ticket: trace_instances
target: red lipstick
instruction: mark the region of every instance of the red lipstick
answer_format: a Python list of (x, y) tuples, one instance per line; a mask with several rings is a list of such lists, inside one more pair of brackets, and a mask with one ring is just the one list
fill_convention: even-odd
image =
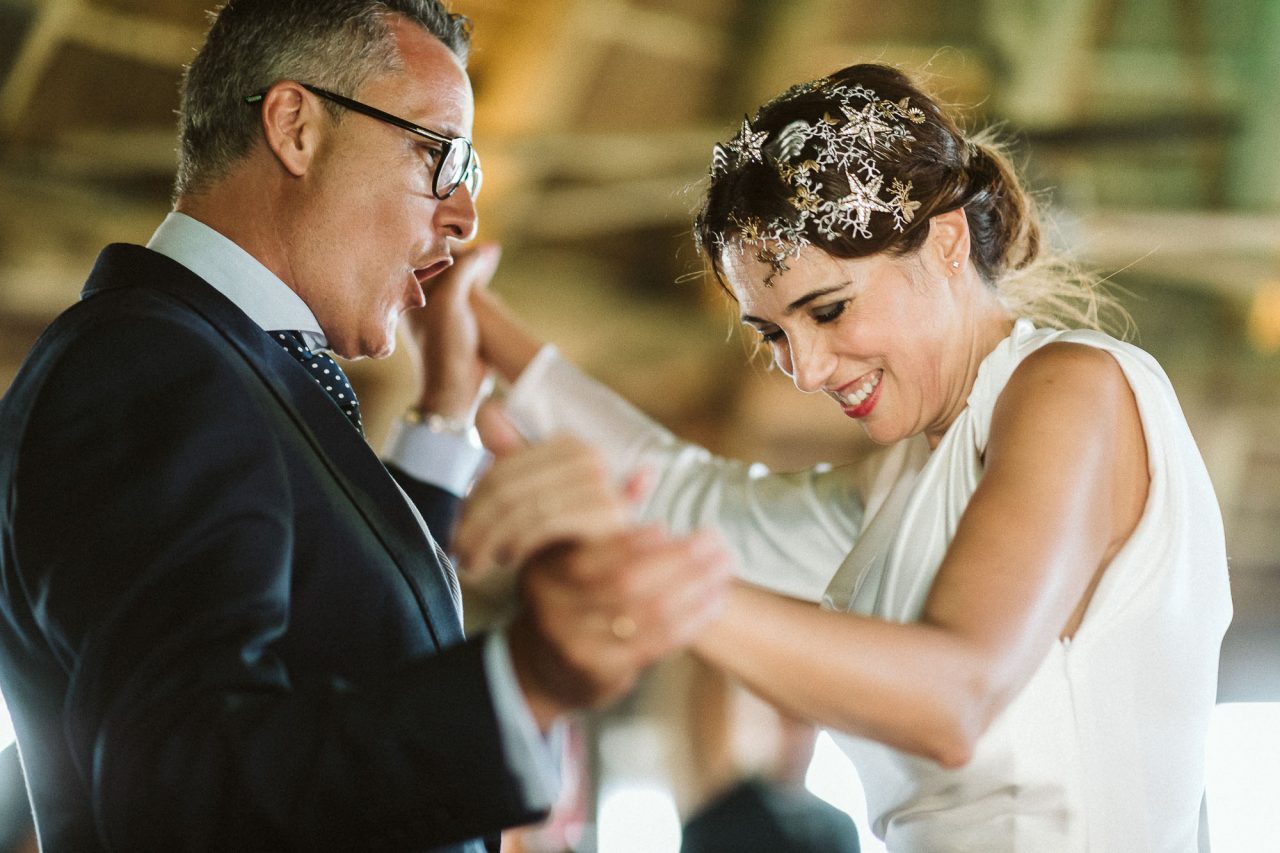
[[(883, 383), (883, 377), (881, 373), (879, 380), (866, 398), (860, 403), (855, 406), (842, 406), (842, 410), (849, 418), (860, 419), (870, 414), (877, 404)], [(843, 393), (852, 387), (859, 387), (866, 382), (861, 378), (839, 388), (837, 393)]]

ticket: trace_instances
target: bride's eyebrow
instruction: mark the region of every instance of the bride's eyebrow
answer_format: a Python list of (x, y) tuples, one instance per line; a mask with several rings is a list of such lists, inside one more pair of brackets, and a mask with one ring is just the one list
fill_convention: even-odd
[[(836, 285), (812, 291), (798, 298), (789, 304), (784, 310), (784, 315), (788, 316), (813, 301), (817, 299), (843, 289), (851, 284), (851, 280)], [(748, 314), (743, 314), (740, 319), (742, 323), (766, 324), (770, 322)]]

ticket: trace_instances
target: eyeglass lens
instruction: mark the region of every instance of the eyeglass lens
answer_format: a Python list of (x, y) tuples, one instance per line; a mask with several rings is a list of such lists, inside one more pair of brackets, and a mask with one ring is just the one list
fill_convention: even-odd
[(478, 193), (480, 178), (478, 159), (469, 144), (464, 139), (455, 139), (449, 147), (445, 159), (439, 167), (437, 182), (437, 195), (448, 196), (465, 182), (472, 197)]

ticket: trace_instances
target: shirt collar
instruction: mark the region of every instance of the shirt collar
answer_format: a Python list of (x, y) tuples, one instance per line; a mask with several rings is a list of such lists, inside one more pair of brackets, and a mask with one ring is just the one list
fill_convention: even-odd
[(306, 345), (312, 350), (327, 349), (327, 339), (313, 313), (297, 293), (241, 247), (214, 229), (184, 214), (175, 211), (169, 213), (146, 244), (148, 248), (179, 263), (204, 280), (230, 300), (264, 330), (298, 330)]

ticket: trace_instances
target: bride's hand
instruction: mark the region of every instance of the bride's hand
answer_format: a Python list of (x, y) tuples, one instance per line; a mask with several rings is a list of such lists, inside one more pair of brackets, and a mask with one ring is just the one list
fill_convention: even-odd
[(619, 488), (597, 450), (576, 437), (561, 435), (536, 445), (525, 445), (511, 429), (506, 439), (495, 439), (493, 405), (481, 413), (486, 444), (496, 452), (496, 460), (488, 472), (477, 482), (464, 504), (451, 545), (460, 566), (472, 574), (482, 574), (497, 567), (516, 567), (549, 546), (572, 542), (579, 543), (608, 537), (634, 526), (634, 506), (646, 488), (644, 475), (635, 475)]
[(506, 381), (514, 383), (543, 346), (543, 341), (533, 334), (499, 296), (486, 287), (473, 287), (470, 293), (471, 308), (478, 326), (480, 357)]
[(494, 275), (501, 252), (497, 244), (485, 244), (456, 253), (453, 266), (424, 284), (426, 306), (404, 314), (410, 351), (419, 368), (420, 388), (417, 405), (423, 411), (454, 418), (471, 415), (489, 368), (480, 358), (480, 330), (470, 302), (473, 292), (484, 288)]

